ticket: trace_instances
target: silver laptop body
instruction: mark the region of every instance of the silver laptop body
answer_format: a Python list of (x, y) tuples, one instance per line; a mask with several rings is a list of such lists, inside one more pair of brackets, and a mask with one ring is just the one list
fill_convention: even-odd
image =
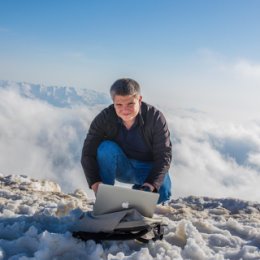
[(96, 199), (95, 203), (93, 207), (93, 213), (96, 215), (100, 215), (114, 212), (129, 208), (134, 208), (140, 212), (143, 216), (152, 218), (157, 203), (159, 198), (159, 194), (155, 193), (137, 190), (134, 190), (130, 188), (108, 185), (104, 184), (100, 184), (96, 195)]

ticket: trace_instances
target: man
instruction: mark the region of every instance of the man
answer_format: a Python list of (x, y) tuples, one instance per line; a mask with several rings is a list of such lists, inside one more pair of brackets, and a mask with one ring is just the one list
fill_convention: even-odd
[(160, 195), (158, 203), (164, 202), (170, 198), (171, 194), (171, 181), (168, 172), (172, 157), (172, 147), (170, 139), (170, 135), (166, 121), (162, 113), (154, 107), (142, 101), (139, 84), (132, 79), (118, 79), (110, 88), (110, 93), (113, 103), (98, 114), (92, 122), (83, 146), (81, 162), (87, 180), (90, 188), (96, 193), (100, 183), (114, 185), (116, 179), (120, 182), (133, 184), (133, 188), (153, 192), (159, 192)]

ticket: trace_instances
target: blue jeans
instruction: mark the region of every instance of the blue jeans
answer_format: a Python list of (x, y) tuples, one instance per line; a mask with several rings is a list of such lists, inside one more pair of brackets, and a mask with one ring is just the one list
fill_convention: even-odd
[[(114, 185), (115, 181), (116, 180), (120, 182), (131, 184), (135, 184), (142, 185), (145, 181), (149, 174), (152, 168), (153, 162), (144, 162), (136, 160), (130, 159), (126, 156), (120, 147), (115, 142), (109, 141), (103, 141), (98, 148), (97, 155), (97, 159), (99, 167), (99, 173), (101, 177), (103, 183), (107, 184)], [(159, 190), (159, 197), (158, 204), (163, 202), (169, 199), (171, 195), (171, 182), (168, 172), (165, 176), (163, 183)]]

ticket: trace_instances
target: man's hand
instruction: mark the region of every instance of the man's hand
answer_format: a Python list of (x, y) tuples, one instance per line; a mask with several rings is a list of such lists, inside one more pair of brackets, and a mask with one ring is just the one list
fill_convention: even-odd
[(148, 183), (145, 183), (142, 185), (135, 184), (133, 187), (133, 189), (146, 191), (153, 192), (155, 191), (155, 187), (152, 185)]
[(145, 183), (141, 186), (144, 187), (149, 187), (149, 188), (152, 193), (155, 189), (156, 188), (152, 185), (148, 183)]
[(101, 182), (97, 182), (95, 183), (91, 186), (91, 188), (94, 192), (96, 195), (99, 185)]

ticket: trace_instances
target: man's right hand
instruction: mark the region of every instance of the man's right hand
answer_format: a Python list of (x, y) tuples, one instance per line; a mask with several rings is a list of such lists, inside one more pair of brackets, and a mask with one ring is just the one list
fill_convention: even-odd
[(94, 192), (96, 195), (99, 185), (101, 182), (97, 182), (95, 183), (91, 186), (91, 188)]

